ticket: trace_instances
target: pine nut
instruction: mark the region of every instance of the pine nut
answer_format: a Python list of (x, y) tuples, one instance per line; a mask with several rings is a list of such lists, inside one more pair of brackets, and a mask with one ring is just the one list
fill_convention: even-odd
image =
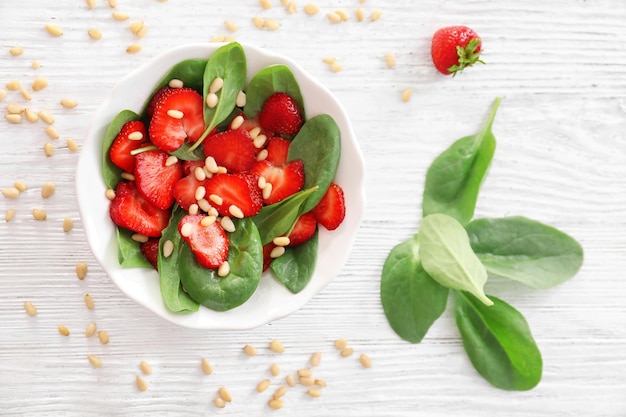
[(260, 4), (263, 9), (270, 9), (272, 7), (272, 3), (271, 0), (260, 0)]
[(48, 33), (52, 36), (58, 37), (63, 35), (63, 31), (59, 26), (51, 24), (46, 24), (45, 28)]
[(372, 365), (372, 361), (370, 357), (369, 359), (369, 356), (365, 354), (361, 354), (359, 358), (361, 365), (365, 368), (371, 368)]
[(410, 101), (412, 94), (412, 89), (410, 88), (406, 88), (402, 93), (402, 100), (403, 102), (407, 102)]
[(28, 108), (24, 110), (24, 116), (29, 122), (33, 123), (39, 120), (39, 116), (35, 112)]
[(20, 82), (16, 80), (12, 80), (7, 83), (6, 86), (7, 89), (13, 91), (18, 91), (21, 87), (21, 86)]
[(147, 381), (140, 376), (138, 374), (136, 377), (136, 383), (137, 387), (141, 392), (145, 392), (148, 388), (149, 387)]
[(27, 190), (28, 188), (25, 182), (23, 181), (15, 181), (14, 186), (17, 189), (21, 192), (23, 192)]
[(39, 69), (41, 65), (40, 64), (39, 62), (35, 60), (36, 61), (32, 61), (31, 66), (34, 69)]
[(138, 131), (134, 131), (134, 132), (129, 133), (127, 138), (130, 140), (135, 141), (139, 141), (143, 140), (144, 136), (142, 132)]
[(51, 139), (56, 140), (59, 138), (59, 135), (57, 131), (53, 126), (49, 125), (44, 130), (45, 132)]
[(294, 14), (297, 13), (297, 4), (295, 0), (290, 0), (292, 1), (289, 1), (286, 8), (288, 13), (290, 14)]
[(317, 388), (311, 388), (307, 390), (307, 394), (312, 397), (315, 398), (317, 398), (321, 396), (321, 390), (320, 390)]
[(65, 336), (69, 336), (70, 335), (70, 331), (69, 330), (66, 326), (61, 324), (62, 325), (58, 325), (58, 331), (61, 335)]
[(15, 199), (19, 197), (20, 193), (20, 191), (15, 187), (7, 187), (9, 188), (4, 188), (2, 189), (2, 193), (5, 198)]
[(136, 242), (140, 243), (144, 243), (148, 242), (149, 238), (148, 236), (143, 235), (139, 233), (134, 233), (131, 235), (131, 239)]
[(144, 25), (144, 24), (143, 20), (138, 20), (131, 23), (129, 28), (132, 33), (137, 34), (141, 29)]
[(335, 11), (335, 13), (340, 17), (341, 21), (347, 21), (348, 19), (348, 14), (343, 10), (340, 9)]
[(41, 197), (45, 199), (49, 198), (54, 194), (55, 190), (55, 186), (52, 182), (47, 182), (42, 185), (41, 193)]
[(262, 190), (262, 198), (266, 200), (270, 198), (273, 189), (273, 185), (270, 183), (268, 182), (267, 181)]
[(297, 371), (298, 376), (302, 378), (308, 378), (312, 376), (312, 370), (309, 368), (302, 368)]
[(102, 361), (98, 356), (89, 354), (87, 357), (89, 362), (92, 366), (94, 368), (100, 368), (102, 365)]
[[(198, 200), (197, 206), (198, 204), (199, 208), (206, 212), (208, 212), (211, 208), (212, 207), (206, 199), (200, 199), (202, 200)], [(197, 212), (196, 213), (197, 215)]]
[(371, 13), (370, 20), (373, 22), (378, 20), (382, 15), (382, 10), (375, 10)]
[(87, 32), (90, 38), (97, 41), (101, 39), (103, 35), (102, 34), (102, 33), (99, 29), (95, 28), (89, 28)]
[(15, 209), (12, 208), (8, 208), (5, 214), (5, 222), (9, 222), (14, 219), (16, 213)]
[(105, 196), (107, 199), (112, 201), (116, 196), (115, 191), (112, 189), (107, 189), (105, 192)]
[(124, 21), (128, 19), (129, 17), (128, 13), (118, 11), (114, 11), (113, 13), (112, 11), (112, 16), (115, 20), (120, 21)]
[(281, 386), (275, 391), (272, 397), (272, 398), (276, 400), (282, 397), (287, 392), (288, 388), (285, 386)]
[(136, 34), (137, 37), (141, 39), (145, 37), (147, 34), (149, 30), (150, 29), (146, 26), (143, 26)]
[(19, 56), (23, 54), (24, 50), (22, 47), (11, 47), (9, 51), (12, 56)]
[(273, 259), (277, 258), (281, 256), (285, 253), (285, 247), (279, 246), (277, 246), (273, 248), (270, 253), (270, 257)]
[(327, 385), (327, 383), (322, 379), (315, 379), (313, 384), (321, 387), (326, 387)]
[(234, 22), (230, 21), (225, 21), (224, 24), (227, 29), (231, 32), (236, 32), (238, 29), (238, 27)]
[(140, 369), (144, 375), (151, 375), (152, 373), (152, 367), (147, 361), (143, 360), (142, 360), (139, 365)]
[(346, 339), (337, 339), (334, 344), (334, 345), (337, 350), (341, 350), (345, 348), (346, 348), (348, 343)]
[(52, 114), (49, 111), (45, 110), (41, 110), (38, 114), (39, 118), (47, 124), (53, 124), (54, 122), (54, 118)]
[(205, 160), (205, 166), (210, 173), (217, 173), (218, 169), (218, 166), (215, 160), (212, 156), (208, 156)]
[(92, 296), (88, 293), (84, 295), (84, 301), (87, 308), (91, 310), (95, 307), (94, 302)]
[(60, 104), (65, 108), (74, 108), (77, 106), (77, 102), (74, 100), (67, 98), (63, 98), (62, 100), (61, 98)]
[(7, 114), (6, 113), (5, 118), (9, 123), (16, 124), (20, 124), (22, 121), (22, 116), (19, 114)]
[(6, 98), (7, 94), (7, 91), (3, 89), (0, 89), (0, 101), (2, 101)]
[(182, 80), (177, 79), (173, 79), (169, 81), (168, 86), (171, 88), (183, 88), (184, 86), (184, 84)]
[(288, 246), (290, 242), (290, 241), (289, 237), (285, 236), (281, 236), (274, 238), (272, 242), (276, 245), (279, 246)]
[(253, 141), (253, 145), (258, 149), (263, 148), (267, 140), (267, 136), (263, 134), (259, 134)]
[(214, 402), (214, 405), (219, 408), (223, 408), (225, 407), (225, 403), (223, 399), (220, 397), (216, 397), (213, 402)]
[(212, 82), (209, 87), (209, 92), (212, 93), (216, 93), (221, 90), (224, 84), (224, 80), (220, 77), (216, 77)]
[(117, 6), (117, 0), (108, 0), (108, 1), (110, 8), (116, 8)]
[(29, 316), (36, 316), (37, 314), (37, 310), (33, 304), (31, 302), (27, 301), (25, 303), (24, 301), (24, 306), (25, 310)]
[(193, 232), (193, 225), (189, 223), (184, 223), (181, 227), (180, 232), (183, 237), (190, 237)]
[(213, 372), (213, 367), (209, 361), (205, 358), (202, 358), (201, 362), (201, 366), (204, 373), (204, 374), (209, 375), (211, 375)]
[(230, 272), (230, 266), (228, 262), (229, 261), (224, 261), (219, 267), (217, 272), (218, 276), (222, 277), (226, 277)]
[(231, 215), (236, 218), (240, 218), (238, 219), (244, 218), (244, 214), (240, 208), (235, 205), (231, 205), (228, 210)]
[(328, 12), (326, 16), (331, 23), (338, 23), (342, 21), (340, 16), (336, 13), (332, 12)]
[(231, 218), (227, 216), (224, 216), (220, 221), (222, 228), (227, 232), (233, 233), (236, 229), (234, 224)]
[(181, 111), (173, 109), (171, 109), (167, 111), (167, 115), (172, 118), (175, 119), (181, 119), (184, 117), (184, 113)]
[(30, 101), (32, 98), (30, 94), (25, 88), (21, 88), (20, 91), (20, 93), (25, 100)]
[(286, 382), (290, 387), (294, 387), (296, 384), (295, 378), (293, 374), (287, 374), (285, 378)]
[(32, 87), (33, 91), (40, 91), (48, 86), (48, 80), (42, 77), (38, 77), (34, 79), (32, 83)]
[(232, 120), (230, 127), (231, 130), (235, 130), (241, 127), (244, 121), (244, 120), (243, 116), (239, 115)]
[(226, 402), (232, 402), (232, 397), (229, 391), (226, 387), (223, 386), (218, 389), (218, 393), (220, 397), (221, 398)]
[(73, 219), (68, 217), (63, 219), (63, 231), (66, 233), (70, 232), (73, 228)]
[(210, 42), (215, 43), (221, 43), (225, 42), (225, 38), (227, 38), (223, 35), (215, 35), (211, 37)]
[(309, 3), (304, 6), (304, 10), (306, 14), (311, 16), (316, 15), (319, 11), (319, 6), (315, 3)]
[(217, 106), (219, 98), (218, 97), (215, 93), (209, 93), (206, 98), (206, 103), (209, 108), (214, 108)]
[(46, 212), (42, 209), (35, 208), (32, 212), (33, 217), (35, 220), (42, 221), (46, 220), (47, 216)]
[(121, 175), (121, 178), (126, 180), (129, 181), (135, 181), (135, 175), (132, 174), (127, 172), (123, 172)]
[(347, 357), (351, 356), (353, 353), (353, 348), (347, 347), (343, 349), (342, 349), (340, 353), (342, 357), (346, 358)]
[(163, 245), (163, 257), (165, 258), (169, 258), (172, 254), (174, 249), (174, 245), (172, 241), (170, 240), (166, 240)]
[[(199, 205), (196, 203), (194, 203), (190, 205), (188, 210), (189, 214), (194, 215), (198, 214), (199, 212)], [(200, 201), (206, 201), (204, 199)]]
[(219, 206), (220, 206), (223, 204), (223, 200), (219, 195), (215, 194), (211, 194), (210, 196), (209, 194), (209, 200), (215, 204)]
[(216, 221), (217, 217), (216, 216), (206, 215), (200, 222), (200, 223), (203, 227), (207, 227), (212, 225)]
[(54, 149), (52, 143), (48, 142), (49, 143), (44, 144), (44, 152), (47, 157), (51, 157), (53, 155), (54, 151)]
[(301, 377), (300, 376), (299, 381), (301, 385), (309, 387), (314, 385), (314, 379), (311, 377)]
[(270, 385), (270, 381), (269, 379), (265, 379), (258, 384), (256, 388), (257, 392), (261, 393), (265, 391)]
[(127, 47), (126, 52), (130, 54), (134, 54), (139, 52), (142, 50), (142, 46), (140, 44), (134, 43), (136, 44), (132, 44)]
[(396, 58), (394, 53), (392, 52), (387, 52), (385, 56), (386, 63), (389, 68), (394, 68), (396, 65)]
[(249, 356), (253, 357), (257, 355), (257, 351), (255, 347), (251, 345), (245, 345), (243, 351)]
[(258, 28), (260, 29), (264, 28), (265, 24), (265, 20), (262, 18), (258, 16), (254, 16), (252, 20), (253, 20), (253, 24)]
[(276, 19), (270, 18), (269, 18), (265, 20), (265, 26), (268, 30), (273, 31), (277, 30), (280, 28), (280, 24), (279, 23)]
[(107, 332), (102, 330), (101, 330), (97, 332), (99, 340), (100, 340), (101, 344), (103, 344), (105, 345), (109, 343), (109, 336)]
[(243, 107), (245, 106), (247, 97), (246, 98), (246, 93), (242, 91), (239, 91), (236, 98), (236, 106), (239, 107)]
[(256, 159), (257, 161), (261, 161), (266, 159), (268, 155), (268, 153), (267, 149), (263, 149), (257, 154)]
[(339, 72), (343, 70), (343, 67), (338, 63), (336, 62), (330, 65), (330, 70), (333, 72)]
[(94, 9), (96, 6), (96, 1), (94, 0), (86, 0), (87, 6), (90, 9)]
[(271, 375), (275, 377), (279, 375), (280, 373), (280, 366), (276, 363), (272, 363), (270, 366), (270, 371)]
[(10, 114), (20, 114), (24, 112), (25, 111), (24, 107), (16, 103), (11, 103), (7, 105), (7, 112)]
[(280, 341), (276, 340), (272, 340), (269, 346), (271, 350), (277, 353), (284, 353), (285, 349), (283, 345)]
[(81, 263), (77, 263), (75, 268), (77, 277), (81, 280), (85, 279), (86, 276), (88, 271), (88, 265), (85, 263), (79, 262)]
[(270, 399), (268, 403), (269, 407), (276, 410), (283, 408), (284, 404), (283, 400), (279, 399)]
[(95, 334), (96, 330), (96, 323), (92, 322), (86, 326), (85, 335), (87, 337), (91, 337)]
[(357, 8), (355, 11), (356, 18), (358, 22), (362, 22), (363, 21), (365, 17), (365, 13), (363, 8)]
[(320, 365), (322, 356), (321, 352), (315, 352), (311, 355), (310, 362), (311, 366), (316, 367)]

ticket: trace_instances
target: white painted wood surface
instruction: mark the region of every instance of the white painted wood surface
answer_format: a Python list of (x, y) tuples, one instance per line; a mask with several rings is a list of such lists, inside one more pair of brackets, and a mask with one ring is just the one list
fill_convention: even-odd
[[(60, 415), (64, 416), (133, 415), (464, 416), (626, 416), (626, 278), (626, 3), (621, 0), (564, 1), (409, 0), (319, 1), (320, 14), (310, 18), (301, 10), (290, 16), (277, 0), (271, 10), (262, 10), (257, 1), (118, 0), (118, 10), (130, 13), (129, 22), (113, 21), (108, 3), (96, 0), (97, 8), (89, 11), (84, 0), (0, 2), (0, 88), (15, 79), (28, 89), (35, 76), (47, 77), (49, 86), (26, 102), (14, 91), (1, 104), (17, 102), (36, 110), (50, 109), (62, 139), (53, 141), (55, 155), (46, 159), (42, 147), (48, 140), (42, 123), (12, 125), (0, 120), (0, 186), (4, 188), (21, 179), (30, 187), (16, 201), (0, 197), (0, 215), (13, 207), (18, 215), (8, 224), (0, 219), (0, 415)], [(240, 25), (233, 37), (291, 56), (321, 80), (343, 101), (353, 123), (368, 165), (366, 214), (350, 259), (334, 282), (296, 314), (249, 332), (204, 332), (176, 327), (155, 317), (123, 296), (91, 257), (78, 215), (73, 184), (77, 153), (69, 152), (64, 140), (72, 137), (80, 146), (93, 112), (114, 83), (139, 64), (171, 47), (229, 34), (224, 25), (226, 19)], [(504, 96), (494, 127), (498, 145), (493, 165), (478, 202), (477, 216), (525, 215), (555, 226), (577, 238), (585, 248), (585, 264), (576, 279), (543, 293), (503, 281), (489, 282), (488, 291), (507, 300), (526, 315), (544, 358), (544, 379), (533, 391), (517, 393), (496, 390), (477, 375), (466, 358), (450, 310), (437, 322), (421, 345), (402, 342), (389, 328), (378, 300), (381, 267), (389, 250), (417, 229), (424, 175), (430, 161), (456, 138), (475, 132), (496, 96)], [(483, 36), (486, 66), (471, 69), (453, 79), (437, 75), (429, 59), (429, 38), (438, 27), (466, 23)], [(268, 365), (277, 361), (285, 372), (303, 367), (314, 350), (325, 354), (315, 374), (329, 382), (320, 399), (308, 398), (300, 386), (287, 392), (283, 411), (272, 411), (265, 404), (282, 379), (272, 379), (272, 387), (263, 394), (256, 394), (255, 385), (269, 376)], [(137, 40), (127, 26), (139, 18), (150, 28), (139, 54), (127, 55), (126, 47)], [(147, 392), (139, 392), (134, 384), (141, 359), (153, 364)], [(111, 336), (107, 346), (83, 336), (86, 324), (93, 321)], [(254, 15), (276, 18), (282, 26), (275, 33), (255, 28), (251, 20)], [(231, 390), (234, 400), (220, 411), (211, 402), (222, 384)], [(342, 360), (332, 346), (336, 338), (347, 338), (356, 355)], [(384, 11), (379, 21), (355, 22), (354, 9)], [(335, 25), (328, 23), (325, 13), (344, 8), (351, 21)], [(47, 201), (40, 197), (40, 186), (49, 180), (55, 183), (58, 191)], [(280, 339), (288, 349), (282, 356), (270, 353), (267, 347), (271, 339)], [(84, 282), (75, 279), (75, 263), (88, 262), (90, 271)], [(321, 60), (334, 55), (344, 70), (333, 74)], [(49, 36), (43, 28), (53, 22), (66, 31), (60, 39)], [(206, 357), (216, 366), (213, 376), (202, 375), (200, 358)], [(356, 357), (365, 351), (375, 363), (371, 369), (362, 369)], [(45, 208), (49, 218), (42, 223), (31, 219), (32, 208)], [(39, 309), (38, 317), (28, 317), (21, 304), (28, 299)], [(59, 106), (62, 96), (76, 99), (79, 107), (69, 111)], [(383, 58), (389, 50), (397, 54), (397, 68), (388, 69)], [(86, 360), (87, 353), (102, 357), (103, 368), (93, 369)], [(246, 343), (257, 346), (260, 355), (250, 359), (241, 352)], [(89, 27), (102, 29), (103, 39), (95, 43), (86, 34)], [(73, 217), (76, 227), (69, 233), (62, 232), (62, 218)], [(89, 312), (83, 303), (83, 294), (91, 293), (97, 307)], [(407, 86), (413, 89), (412, 101), (404, 104), (399, 97)], [(69, 338), (58, 335), (57, 326), (63, 322), (71, 331)], [(13, 46), (23, 46), (24, 54), (14, 58), (8, 53)], [(33, 59), (42, 63), (39, 70), (31, 69)]]

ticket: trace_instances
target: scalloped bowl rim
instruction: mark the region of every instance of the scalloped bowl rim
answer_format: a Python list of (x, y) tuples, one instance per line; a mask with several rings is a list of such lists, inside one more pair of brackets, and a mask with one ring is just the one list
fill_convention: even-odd
[(93, 117), (79, 159), (76, 174), (76, 192), (79, 210), (89, 246), (97, 261), (120, 290), (136, 302), (171, 323), (190, 328), (220, 330), (240, 330), (251, 329), (282, 318), (296, 311), (332, 281), (346, 263), (362, 218), (365, 204), (364, 173), (364, 161), (348, 117), (343, 107), (330, 91), (291, 59), (249, 44), (241, 43), (246, 53), (248, 72), (247, 82), (260, 69), (271, 64), (285, 64), (292, 70), (301, 88), (308, 118), (321, 113), (328, 113), (334, 118), (340, 128), (342, 140), (341, 160), (335, 181), (344, 189), (347, 209), (345, 220), (337, 230), (330, 232), (320, 226), (318, 259), (312, 279), (300, 293), (292, 294), (272, 277), (269, 272), (264, 273), (258, 288), (249, 300), (237, 308), (224, 312), (216, 312), (201, 306), (197, 313), (185, 314), (172, 313), (165, 306), (161, 297), (157, 272), (146, 268), (122, 268), (118, 263), (115, 230), (108, 213), (109, 202), (104, 193), (106, 186), (101, 176), (102, 156), (102, 140), (107, 126), (120, 110), (129, 109), (139, 113), (145, 101), (164, 74), (176, 63), (189, 58), (208, 58), (221, 44), (188, 44), (166, 51), (128, 74), (111, 90)]

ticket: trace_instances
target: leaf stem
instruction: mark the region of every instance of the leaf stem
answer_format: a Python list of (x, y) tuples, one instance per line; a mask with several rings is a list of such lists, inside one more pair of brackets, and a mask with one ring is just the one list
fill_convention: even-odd
[(149, 145), (144, 147), (135, 149), (130, 151), (130, 154), (133, 155), (133, 156), (147, 151), (155, 150), (159, 149), (154, 145)]

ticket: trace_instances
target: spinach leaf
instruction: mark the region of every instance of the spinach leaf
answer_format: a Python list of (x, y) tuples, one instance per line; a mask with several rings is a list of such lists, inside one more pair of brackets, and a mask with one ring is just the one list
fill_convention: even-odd
[(470, 292), (487, 305), (493, 304), (485, 294), (483, 288), (487, 280), (487, 271), (472, 250), (467, 233), (461, 224), (454, 218), (444, 214), (431, 214), (423, 219), (420, 228), (420, 241), (419, 254), (425, 271), (436, 281), (447, 288), (466, 291)]
[(287, 247), (285, 253), (271, 262), (270, 267), (278, 281), (282, 283), (288, 290), (295, 294), (300, 292), (310, 281), (314, 271), (317, 259), (318, 245), (318, 231), (316, 230), (315, 234), (307, 241), (297, 246)]
[(109, 150), (116, 137), (125, 123), (139, 119), (139, 115), (129, 110), (121, 110), (109, 125), (105, 133), (102, 146), (102, 173), (105, 184), (109, 188), (114, 189), (119, 181), (122, 170), (114, 164), (109, 157)]
[(287, 94), (296, 101), (303, 117), (305, 118), (303, 98), (298, 84), (291, 70), (286, 65), (276, 64), (267, 67), (261, 70), (251, 79), (246, 92), (246, 104), (244, 107), (244, 112), (247, 117), (252, 118), (258, 115), (267, 99), (275, 92), (283, 92)]
[[(246, 56), (242, 46), (239, 43), (233, 42), (217, 49), (207, 62), (203, 77), (204, 116), (205, 130), (201, 136), (190, 148), (189, 152), (195, 150), (215, 127), (230, 115), (236, 105), (236, 99), (239, 92), (244, 90), (246, 81), (247, 71)], [(206, 100), (211, 83), (218, 77), (223, 78), (223, 87), (217, 92), (218, 100), (217, 105), (210, 109), (206, 104)]]
[(424, 269), (420, 261), (418, 234), (411, 239), (399, 244), (392, 249), (384, 263), (380, 288), (381, 300), (385, 315), (392, 329), (403, 339), (413, 343), (420, 343), (431, 326), (441, 315), (445, 311), (449, 290), (435, 281)]
[(423, 216), (435, 213), (443, 213), (455, 218), (465, 226), (473, 217), (479, 190), (486, 175), (495, 151), (496, 141), (491, 129), (501, 98), (497, 98), (493, 106), (488, 121), (482, 129), (474, 135), (460, 139), (435, 159), (428, 170), (426, 178), (422, 206)]
[(301, 159), (304, 163), (305, 177), (304, 188), (318, 186), (320, 190), (306, 201), (302, 213), (312, 210), (323, 197), (336, 175), (341, 151), (341, 134), (338, 126), (332, 117), (322, 113), (306, 121), (290, 145), (288, 153), (288, 161)]
[[(178, 270), (178, 265), (180, 257), (180, 249), (184, 243), (178, 230), (178, 224), (187, 212), (179, 207), (175, 207), (167, 227), (163, 232), (159, 242), (158, 265), (158, 269), (160, 281), (160, 288), (163, 301), (168, 310), (177, 313), (189, 313), (197, 311), (199, 307), (198, 303), (191, 299), (182, 289), (180, 276)], [(174, 246), (174, 250), (170, 256), (166, 258), (163, 255), (163, 247), (166, 241), (171, 241)]]
[(179, 159), (182, 160), (197, 161), (204, 160), (205, 156), (203, 148), (199, 147), (191, 151), (191, 147), (188, 143), (184, 143), (181, 147), (174, 151), (170, 151), (169, 154), (175, 156)]
[(133, 232), (117, 227), (116, 230), (116, 235), (118, 246), (118, 261), (120, 265), (125, 268), (144, 267), (153, 268), (151, 264), (147, 260), (140, 249), (140, 243), (139, 243), (132, 239)]
[(575, 275), (581, 267), (583, 260), (583, 250), (579, 243), (568, 235), (554, 228), (533, 220), (520, 216), (495, 219), (486, 219), (474, 220), (466, 226), (472, 248), (484, 265), (489, 273), (518, 281), (530, 287), (538, 289), (547, 289), (562, 283)]
[(252, 218), (259, 232), (262, 244), (264, 245), (270, 242), (276, 237), (286, 234), (292, 229), (300, 215), (304, 213), (302, 209), (307, 200), (318, 190), (318, 187), (312, 187), (294, 194), (279, 202), (268, 206), (264, 206), (258, 214)]
[(262, 247), (258, 231), (252, 221), (248, 217), (240, 220), (234, 219), (236, 230), (229, 234), (230, 245), (227, 260), (230, 265), (230, 273), (224, 277), (218, 277), (216, 269), (206, 269), (199, 264), (187, 244), (182, 245), (179, 260), (179, 273), (183, 285), (192, 299), (213, 310), (224, 311), (232, 309), (242, 304), (250, 298), (258, 286), (261, 277), (263, 258)]
[(508, 390), (528, 390), (534, 387), (540, 382), (542, 374), (542, 359), (541, 354), (532, 336), (528, 325), (522, 314), (503, 301), (491, 295), (494, 304), (489, 308), (470, 294), (455, 291), (455, 312), (457, 325), (461, 333), (465, 349), (474, 367), (485, 379), (498, 388)]

